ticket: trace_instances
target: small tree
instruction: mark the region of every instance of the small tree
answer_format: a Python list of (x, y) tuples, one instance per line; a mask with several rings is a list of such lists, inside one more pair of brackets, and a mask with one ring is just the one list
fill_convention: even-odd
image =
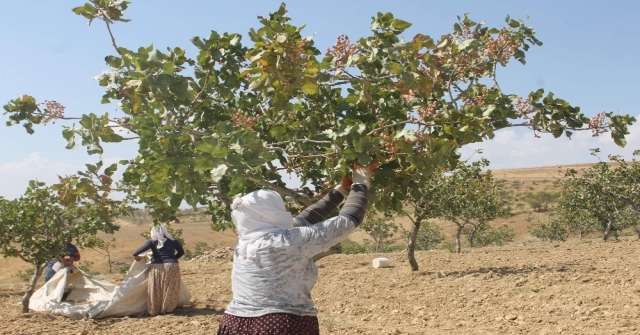
[(463, 232), (467, 237), (470, 247), (482, 247), (492, 245), (501, 246), (508, 242), (511, 242), (516, 236), (516, 234), (512, 227), (505, 225), (496, 228), (488, 225), (484, 225), (478, 229), (473, 230), (466, 226)]
[[(608, 163), (602, 161), (586, 169), (582, 169), (580, 175), (576, 169), (568, 169), (566, 174), (568, 178), (563, 181), (564, 191), (561, 201), (561, 206), (565, 209), (564, 215), (574, 212), (583, 211), (598, 221), (604, 242), (613, 234), (618, 240), (618, 234), (624, 227), (624, 210), (629, 207), (633, 200), (633, 186), (628, 186), (635, 183), (626, 169), (614, 168)], [(599, 149), (591, 149), (592, 155), (597, 156)], [(611, 158), (621, 159), (611, 156)]]
[(525, 200), (534, 211), (539, 212), (546, 212), (551, 208), (553, 204), (557, 202), (560, 194), (544, 191), (540, 191), (538, 192), (527, 192), (524, 197)]
[[(445, 239), (444, 235), (443, 235), (439, 226), (429, 221), (425, 221), (420, 227), (415, 239), (414, 246), (415, 244), (415, 250), (420, 250), (424, 251), (433, 249)], [(406, 239), (410, 238), (412, 234), (411, 231), (404, 230), (403, 234)]]
[(112, 273), (112, 269), (111, 252), (116, 246), (115, 238), (113, 237), (107, 239), (103, 239), (93, 235), (91, 243), (92, 249), (99, 253), (107, 258), (108, 268), (108, 273), (110, 274)]
[(556, 220), (552, 220), (547, 216), (548, 223), (543, 223), (540, 219), (530, 216), (526, 219), (529, 223), (528, 228), (532, 236), (547, 242), (551, 242), (555, 241), (564, 242), (568, 239), (569, 232), (567, 226), (562, 221)]
[[(584, 237), (588, 234), (599, 230), (599, 220), (588, 211), (567, 206), (565, 202), (561, 202), (558, 207), (557, 211), (552, 216), (554, 224), (563, 226), (567, 233), (577, 234), (579, 241), (582, 241)], [(558, 227), (553, 229), (559, 229)]]
[(390, 216), (376, 216), (375, 212), (370, 212), (366, 220), (359, 226), (373, 239), (374, 245), (374, 252), (379, 252), (381, 246), (386, 244), (389, 239), (393, 237), (396, 232), (398, 231), (398, 227)]
[(124, 202), (112, 200), (108, 197), (111, 187), (111, 176), (115, 170), (115, 165), (105, 169), (104, 173), (98, 173), (100, 166), (88, 164), (88, 170), (92, 172), (60, 178), (60, 183), (47, 187), (43, 182), (31, 181), (24, 195), (14, 200), (0, 199), (0, 253), (5, 257), (17, 257), (34, 266), (34, 273), (22, 301), (22, 312), (28, 312), (29, 300), (46, 263), (54, 256), (63, 252), (68, 242), (72, 240), (78, 245), (88, 247), (92, 246), (94, 236), (100, 231), (112, 233), (119, 228), (114, 222), (115, 217), (130, 212), (130, 208)]
[(434, 211), (432, 215), (440, 217), (453, 222), (457, 227), (455, 236), (456, 252), (461, 253), (461, 237), (463, 230), (466, 230), (469, 241), (473, 245), (477, 234), (486, 229), (490, 221), (502, 216), (506, 216), (509, 212), (507, 203), (502, 197), (501, 183), (496, 183), (490, 171), (481, 172), (483, 167), (488, 166), (489, 162), (484, 159), (469, 165), (460, 165), (450, 174), (441, 175), (442, 181), (430, 197)]

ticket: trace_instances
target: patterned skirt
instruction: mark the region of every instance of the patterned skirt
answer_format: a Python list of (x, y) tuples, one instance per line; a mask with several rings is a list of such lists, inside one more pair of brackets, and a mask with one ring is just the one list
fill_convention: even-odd
[(279, 335), (283, 334), (292, 335), (319, 335), (319, 325), (317, 316), (301, 316), (293, 314), (283, 313), (275, 313), (257, 317), (240, 317), (228, 314), (224, 314), (218, 330), (218, 335)]
[(161, 264), (151, 264), (148, 279), (148, 291), (147, 304), (149, 315), (154, 316), (173, 312), (177, 305), (179, 298), (180, 286), (181, 280), (179, 263), (163, 263)]

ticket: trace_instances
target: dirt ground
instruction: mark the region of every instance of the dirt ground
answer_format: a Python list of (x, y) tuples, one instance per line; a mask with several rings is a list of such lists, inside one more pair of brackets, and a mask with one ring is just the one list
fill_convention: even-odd
[[(469, 249), (459, 255), (443, 250), (416, 253), (421, 271), (411, 272), (404, 254), (332, 255), (318, 261), (320, 277), (313, 293), (323, 334), (637, 334), (640, 329), (640, 242), (631, 239), (620, 242), (602, 242), (595, 240), (557, 244), (523, 244), (501, 247)], [(218, 259), (203, 261), (185, 261), (181, 263), (183, 277), (193, 295), (190, 305), (166, 316), (134, 318), (114, 318), (98, 320), (76, 320), (33, 312), (22, 315), (18, 305), (26, 284), (5, 282), (0, 287), (0, 334), (215, 334), (226, 305), (231, 299), (230, 281), (231, 261)], [(380, 256), (390, 258), (390, 268), (373, 269), (371, 260)], [(123, 275), (102, 276), (111, 282), (119, 283)]]

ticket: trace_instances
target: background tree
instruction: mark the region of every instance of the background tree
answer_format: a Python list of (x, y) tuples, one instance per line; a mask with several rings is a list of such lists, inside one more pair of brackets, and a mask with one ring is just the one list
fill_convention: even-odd
[(539, 212), (547, 212), (558, 200), (560, 194), (546, 191), (540, 191), (538, 192), (528, 192), (524, 194), (523, 199), (534, 211)]
[(584, 211), (599, 221), (600, 230), (603, 234), (602, 238), (605, 242), (612, 233), (618, 239), (618, 234), (625, 226), (623, 213), (629, 204), (626, 198), (617, 194), (625, 189), (625, 185), (628, 181), (622, 178), (624, 174), (619, 173), (606, 162), (600, 162), (590, 167), (582, 170), (580, 174), (574, 168), (567, 171), (567, 179), (562, 182), (565, 189), (561, 202), (561, 206), (565, 209), (564, 213), (569, 213), (577, 211)]
[(60, 178), (60, 183), (47, 187), (43, 182), (31, 181), (24, 195), (14, 200), (0, 200), (0, 253), (5, 257), (17, 257), (34, 266), (34, 272), (22, 301), (22, 312), (28, 312), (29, 300), (45, 265), (54, 256), (63, 252), (69, 240), (81, 247), (92, 247), (93, 237), (100, 231), (111, 234), (119, 228), (114, 222), (116, 216), (130, 214), (130, 209), (125, 202), (110, 199), (111, 176), (115, 170), (115, 165), (105, 169), (104, 173), (98, 173), (99, 166), (89, 164), (88, 169), (94, 171), (94, 175), (77, 175)]
[(600, 224), (598, 219), (592, 215), (589, 211), (577, 209), (574, 207), (568, 206), (568, 208), (564, 202), (557, 208), (557, 212), (552, 216), (554, 221), (565, 227), (568, 233), (572, 233), (577, 235), (580, 242), (588, 234), (600, 230), (599, 228)]
[(112, 234), (110, 238), (101, 238), (97, 236), (92, 236), (90, 242), (91, 248), (100, 254), (106, 257), (108, 265), (108, 273), (111, 274), (112, 270), (111, 251), (116, 247), (116, 243), (115, 239)]
[[(420, 251), (423, 250), (431, 250), (444, 241), (445, 237), (442, 233), (441, 229), (438, 225), (430, 221), (426, 221), (421, 224), (419, 229), (412, 244), (416, 250)], [(412, 231), (404, 230), (403, 235), (408, 242), (413, 234)]]
[(548, 221), (546, 223), (538, 218), (530, 216), (526, 219), (529, 223), (528, 228), (532, 236), (542, 240), (542, 241), (553, 242), (555, 241), (564, 242), (568, 239), (569, 235), (569, 230), (567, 225), (565, 221), (555, 219), (548, 216), (545, 219)]
[(453, 222), (456, 226), (455, 240), (456, 244), (456, 252), (461, 252), (461, 234), (466, 230), (468, 239), (472, 246), (478, 234), (486, 230), (490, 221), (502, 216), (506, 216), (509, 212), (508, 204), (502, 197), (502, 184), (495, 181), (490, 170), (482, 172), (482, 168), (488, 166), (488, 161), (484, 159), (469, 165), (460, 164), (456, 170), (443, 174), (439, 177), (442, 181), (438, 183), (438, 187), (429, 196), (432, 209), (431, 215)]
[(390, 216), (381, 215), (381, 213), (369, 212), (365, 221), (359, 226), (373, 239), (374, 245), (374, 252), (379, 252), (381, 246), (386, 245), (389, 239), (393, 237), (398, 231), (398, 226)]
[(506, 224), (498, 227), (492, 227), (487, 224), (485, 224), (478, 227), (473, 226), (464, 228), (462, 232), (467, 238), (470, 247), (482, 247), (491, 245), (502, 246), (509, 242), (513, 241), (516, 236), (515, 230)]

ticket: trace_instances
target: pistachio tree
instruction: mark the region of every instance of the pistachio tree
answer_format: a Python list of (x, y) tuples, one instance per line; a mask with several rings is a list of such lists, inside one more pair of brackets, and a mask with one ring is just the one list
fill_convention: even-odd
[[(117, 103), (117, 114), (65, 113), (63, 104), (53, 101), (39, 101), (27, 94), (12, 100), (4, 106), (9, 125), (22, 124), (30, 134), (36, 125), (60, 119), (78, 122), (65, 125), (62, 132), (69, 149), (82, 144), (90, 154), (102, 154), (104, 142), (137, 141), (138, 154), (120, 162), (125, 168), (121, 185), (131, 197), (146, 205), (157, 222), (175, 221), (177, 209), (184, 203), (194, 207), (207, 206), (215, 229), (229, 228), (229, 198), (266, 186), (305, 205), (313, 201), (309, 195), (286, 188), (282, 174), (296, 174), (303, 184), (315, 192), (349, 174), (353, 164), (367, 165), (373, 159), (382, 163), (375, 173), (370, 202), (379, 210), (401, 212), (409, 191), (421, 187), (412, 177), (458, 166), (460, 147), (492, 138), (497, 130), (509, 127), (527, 128), (534, 132), (570, 137), (574, 131), (592, 131), (596, 136), (607, 131), (620, 146), (634, 117), (603, 112), (590, 119), (574, 106), (550, 92), (535, 88), (526, 96), (515, 95), (499, 84), (498, 70), (515, 62), (524, 64), (529, 47), (541, 45), (533, 29), (520, 20), (507, 17), (503, 27), (491, 27), (465, 16), (459, 17), (450, 33), (435, 38), (425, 33), (402, 37), (411, 24), (388, 13), (376, 13), (372, 18), (370, 35), (353, 40), (345, 35), (338, 36), (335, 45), (323, 51), (316, 46), (312, 36), (303, 34), (304, 26), (293, 26), (284, 4), (268, 16), (258, 16), (257, 26), (246, 33), (211, 31), (207, 36), (190, 39), (198, 53), (190, 55), (181, 47), (158, 48), (152, 45), (134, 48), (120, 46), (110, 27), (128, 21), (124, 16), (130, 1), (92, 0), (72, 11), (92, 22), (103, 21), (115, 52), (104, 59), (109, 70), (98, 76), (99, 84), (105, 88), (102, 103)], [(114, 128), (126, 130), (126, 134), (115, 132)]]
[(113, 166), (100, 173), (96, 165), (92, 165), (87, 168), (94, 171), (95, 175), (74, 175), (60, 178), (59, 183), (49, 186), (41, 182), (31, 181), (24, 195), (16, 199), (0, 199), (0, 254), (5, 257), (16, 257), (34, 266), (34, 272), (22, 301), (22, 312), (28, 312), (29, 300), (46, 263), (54, 256), (62, 253), (69, 241), (81, 247), (91, 247), (98, 231), (111, 234), (119, 228), (114, 222), (116, 216), (130, 214), (130, 209), (125, 202), (113, 200), (109, 197), (112, 182), (109, 176), (115, 171)]
[(488, 228), (491, 220), (508, 215), (509, 210), (507, 201), (502, 196), (501, 183), (496, 182), (490, 170), (482, 171), (490, 162), (484, 159), (467, 165), (462, 164), (455, 170), (440, 175), (438, 185), (429, 195), (432, 216), (441, 218), (454, 223), (456, 227), (455, 241), (456, 245), (456, 252), (461, 253), (461, 235), (465, 230), (472, 247), (476, 237)]
[[(577, 216), (588, 216), (587, 221), (582, 217), (583, 224), (595, 220), (605, 242), (612, 233), (616, 238), (621, 230), (630, 227), (635, 228), (634, 222), (638, 221), (640, 214), (638, 210), (638, 194), (640, 194), (640, 164), (634, 159), (630, 162), (625, 161), (621, 156), (609, 155), (607, 161), (601, 161), (588, 168), (579, 170), (569, 168), (566, 173), (567, 179), (562, 182), (564, 189), (560, 204), (563, 210), (565, 220), (575, 221), (570, 218)], [(591, 149), (592, 155), (597, 156), (600, 149)], [(637, 156), (640, 151), (635, 151), (633, 157)]]
[(583, 170), (579, 173), (574, 168), (567, 171), (567, 179), (563, 181), (564, 193), (561, 199), (561, 206), (570, 212), (578, 212), (583, 211), (597, 220), (600, 232), (602, 232), (602, 239), (605, 241), (613, 234), (617, 240), (619, 233), (624, 228), (623, 211), (628, 207), (628, 203), (626, 199), (616, 194), (621, 188), (626, 181), (620, 179), (621, 174), (617, 173), (613, 167), (606, 162), (600, 162), (588, 168)]

